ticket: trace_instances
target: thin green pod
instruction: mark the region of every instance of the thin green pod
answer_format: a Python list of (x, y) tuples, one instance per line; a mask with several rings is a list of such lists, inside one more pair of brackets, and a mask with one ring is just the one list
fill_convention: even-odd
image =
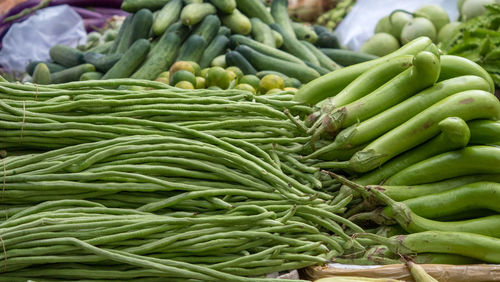
[(492, 146), (471, 146), (458, 150), (444, 153), (422, 161), (406, 168), (388, 178), (385, 185), (414, 185), (439, 181), (459, 176), (475, 174), (491, 174), (500, 173), (500, 148)]
[(434, 104), (451, 95), (468, 90), (482, 90), (487, 91), (489, 87), (487, 82), (482, 78), (475, 76), (464, 76), (446, 80), (426, 89), (398, 104), (360, 123), (351, 126), (338, 133), (335, 140), (330, 146), (330, 148), (340, 149), (341, 148), (352, 148), (371, 141), (403, 123)]
[(441, 72), (438, 81), (445, 80), (454, 77), (466, 75), (474, 75), (479, 76), (488, 81), (490, 87), (489, 91), (494, 95), (495, 87), (493, 80), (487, 71), (485, 70), (479, 65), (472, 61), (465, 58), (459, 56), (449, 55), (440, 55), (441, 67)]
[(371, 93), (355, 101), (333, 111), (323, 120), (323, 124), (320, 130), (332, 134), (336, 134), (338, 130), (352, 125), (358, 122), (366, 120), (371, 117), (386, 110), (418, 92), (434, 84), (437, 80), (440, 71), (439, 60), (432, 52), (422, 51), (413, 58), (413, 66), (398, 75)]
[(490, 182), (476, 182), (442, 192), (410, 199), (403, 201), (413, 212), (420, 216), (427, 218), (438, 218), (478, 209), (485, 209), (500, 212), (500, 183)]
[(475, 120), (468, 123), (471, 132), (471, 136), (470, 143), (473, 144), (492, 144), (500, 142), (500, 121), (484, 120)]
[(350, 83), (365, 71), (386, 61), (391, 58), (403, 55), (414, 55), (426, 49), (432, 42), (428, 37), (420, 37), (408, 43), (396, 51), (383, 57), (373, 60), (340, 69), (313, 81), (303, 86), (294, 96), (294, 100), (308, 104), (314, 104), (325, 99), (336, 95)]
[(359, 172), (366, 172), (376, 168), (396, 156), (423, 143), (439, 133), (438, 123), (445, 118), (454, 116), (461, 118), (465, 121), (476, 119), (496, 119), (500, 118), (500, 103), (495, 96), (488, 92), (480, 90), (470, 90), (455, 94), (446, 98), (426, 109), (409, 120), (378, 138), (367, 146), (363, 150), (356, 153), (348, 162), (333, 164), (329, 167), (346, 168)]
[(276, 31), (280, 33), (283, 38), (283, 46), (286, 51), (291, 54), (303, 60), (319, 66), (319, 62), (312, 52), (300, 43), (296, 38), (292, 36), (287, 32), (278, 24), (270, 24), (271, 29)]
[(461, 186), (480, 181), (487, 181), (500, 182), (500, 174), (481, 174), (479, 175), (469, 175), (432, 183), (406, 186), (394, 186), (384, 185), (380, 186), (376, 185), (368, 185), (372, 188), (378, 189), (383, 192), (395, 201), (402, 201), (414, 198), (422, 197), (431, 194), (444, 192)]
[(482, 235), (464, 232), (429, 231), (405, 235), (399, 235), (387, 238), (367, 233), (359, 234), (359, 237), (368, 238), (387, 246), (394, 252), (402, 254), (428, 253), (429, 252), (438, 253), (455, 254), (478, 259), (490, 263), (500, 263), (500, 239)]
[(418, 162), (441, 153), (465, 147), (468, 143), (470, 138), (470, 131), (468, 126), (462, 119), (454, 117), (450, 117), (445, 119), (438, 124), (441, 133), (427, 142), (392, 159), (377, 169), (362, 176), (355, 181), (358, 183), (364, 185), (378, 184), (400, 171)]

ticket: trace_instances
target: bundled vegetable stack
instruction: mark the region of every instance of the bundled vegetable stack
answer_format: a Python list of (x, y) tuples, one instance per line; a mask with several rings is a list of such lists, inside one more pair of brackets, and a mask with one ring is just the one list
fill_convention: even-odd
[[(326, 160), (313, 165), (324, 169), (343, 170), (355, 178), (351, 181), (337, 175), (331, 174), (343, 184), (336, 199), (355, 196), (345, 216), (367, 228), (378, 227), (372, 231), (380, 234), (358, 234), (373, 241), (374, 247), (366, 251), (344, 257), (359, 263), (391, 263), (401, 255), (417, 254), (417, 260), (444, 263), (466, 263), (476, 260), (498, 263), (500, 242), (498, 204), (500, 161), (500, 149), (494, 145), (500, 145), (500, 102), (494, 95), (494, 84), (488, 73), (472, 61), (452, 55), (438, 55), (436, 47), (429, 38), (423, 37), (414, 40), (397, 51), (378, 59), (335, 71), (306, 85), (297, 92), (294, 99), (312, 104), (318, 103), (319, 110), (308, 118), (309, 132), (314, 133), (310, 146), (316, 150), (303, 159), (320, 158)], [(320, 136), (333, 141), (315, 142)], [(398, 224), (400, 228), (393, 228), (393, 224)], [(409, 234), (385, 238), (397, 234)]]
[[(301, 162), (298, 154), (311, 139), (301, 119), (312, 112), (311, 108), (293, 101), (291, 92), (258, 96), (242, 91), (182, 90), (159, 82), (129, 79), (116, 79), (74, 82), (46, 86), (0, 82), (0, 116), (3, 181), (0, 204), (2, 214), (0, 224), (3, 250), (0, 259), (6, 264), (0, 268), (1, 277), (13, 281), (36, 279), (148, 280), (163, 279), (178, 281), (189, 279), (208, 281), (275, 281), (262, 277), (269, 273), (324, 263), (349, 249), (363, 250), (363, 245), (346, 233), (364, 231), (341, 216), (350, 197), (331, 205), (333, 197), (327, 192), (338, 189), (338, 183), (307, 163)], [(152, 88), (148, 90), (118, 90), (113, 88), (122, 85)]]
[[(56, 45), (50, 51), (52, 62), (47, 62), (45, 77), (50, 77), (50, 83), (60, 83), (79, 80), (96, 79), (129, 78), (154, 80), (164, 76), (170, 70), (169, 79), (173, 76), (171, 69), (175, 62), (190, 62), (194, 67), (194, 75), (206, 79), (203, 70), (212, 67), (226, 68), (232, 66), (237, 68), (236, 75), (228, 78), (235, 82), (231, 86), (223, 84), (214, 86), (224, 89), (236, 86), (241, 75), (256, 75), (260, 78), (267, 74), (257, 75), (263, 71), (267, 72), (272, 71), (283, 79), (292, 78), (295, 83), (288, 85), (295, 88), (340, 67), (336, 62), (317, 48), (340, 48), (336, 35), (324, 28), (316, 32), (311, 26), (291, 21), (288, 14), (288, 0), (274, 0), (269, 10), (261, 0), (243, 1), (227, 0), (193, 1), (171, 0), (173, 1), (123, 1), (122, 9), (132, 13), (124, 20), (115, 39), (82, 52), (66, 46)], [(202, 84), (183, 79), (183, 88), (203, 88)], [(38, 62), (33, 62), (26, 71), (32, 76)], [(36, 84), (49, 83), (48, 81), (33, 80)], [(367, 60), (373, 57), (362, 57), (357, 60)]]

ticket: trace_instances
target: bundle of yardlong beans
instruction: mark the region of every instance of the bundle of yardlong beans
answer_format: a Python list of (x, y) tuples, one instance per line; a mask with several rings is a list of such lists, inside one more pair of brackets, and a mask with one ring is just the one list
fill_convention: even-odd
[[(284, 94), (254, 97), (239, 91), (186, 91), (164, 87), (160, 84), (130, 80), (113, 80), (38, 87), (31, 85), (0, 83), (2, 140), (0, 145), (7, 155), (2, 161), (2, 177), (0, 233), (3, 251), (0, 280), (16, 281), (66, 279), (116, 280), (140, 279), (146, 281), (162, 278), (186, 281), (247, 281), (274, 272), (321, 264), (344, 253), (363, 250), (363, 240), (352, 238), (351, 233), (364, 231), (340, 215), (351, 198), (335, 199), (330, 192), (338, 189), (339, 183), (310, 165), (315, 161), (302, 162), (297, 154), (309, 140), (300, 119), (310, 112), (308, 108), (291, 101), (291, 95)], [(120, 84), (138, 85), (165, 89), (147, 90), (117, 90), (101, 88)]]

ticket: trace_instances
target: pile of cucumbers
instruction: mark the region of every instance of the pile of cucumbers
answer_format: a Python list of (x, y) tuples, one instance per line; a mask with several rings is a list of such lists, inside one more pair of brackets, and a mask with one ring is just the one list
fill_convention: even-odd
[[(310, 145), (314, 152), (304, 157), (305, 160), (319, 158), (324, 160), (313, 165), (324, 170), (343, 171), (353, 177), (353, 182), (332, 173), (344, 185), (339, 189), (338, 200), (348, 197), (354, 198), (344, 216), (368, 229), (375, 223), (382, 227), (371, 230), (378, 234), (361, 235), (386, 248), (383, 252), (376, 251), (375, 257), (397, 259), (399, 254), (446, 253), (450, 256), (437, 255), (442, 263), (467, 263), (474, 260), (498, 262), (498, 244), (500, 240), (500, 217), (498, 205), (500, 186), (500, 102), (494, 95), (495, 87), (492, 79), (486, 71), (474, 62), (458, 56), (440, 55), (429, 37), (419, 37), (391, 54), (372, 61), (347, 67), (315, 80), (301, 88), (295, 95), (295, 100), (316, 105), (319, 110), (306, 119), (309, 126), (308, 132), (314, 135)], [(376, 263), (368, 251), (358, 256), (367, 263)], [(489, 251), (479, 252), (475, 249), (496, 249), (496, 256)], [(410, 234), (388, 239), (379, 235), (393, 236), (401, 234)]]
[[(33, 78), (33, 82), (38, 84), (61, 83), (79, 80), (129, 78), (165, 81), (165, 77), (173, 78), (174, 73), (167, 74), (176, 62), (189, 62), (194, 68), (194, 76), (208, 79), (200, 73), (207, 74), (208, 68), (219, 67), (224, 69), (231, 67), (236, 76), (228, 72), (231, 83), (223, 83), (212, 85), (224, 89), (237, 86), (242, 75), (253, 75), (259, 78), (272, 74), (283, 80), (283, 88), (275, 87), (271, 89), (297, 88), (301, 85), (341, 67), (375, 58), (373, 56), (359, 55), (347, 50), (342, 50), (335, 34), (320, 26), (314, 27), (292, 21), (288, 14), (288, 0), (274, 0), (269, 8), (261, 0), (225, 0), (195, 1), (191, 0), (143, 1), (123, 1), (122, 9), (131, 13), (122, 23), (115, 38), (84, 51), (61, 45), (54, 46), (50, 51), (51, 62), (46, 62), (37, 69), (39, 62), (32, 62), (26, 70)], [(185, 88), (203, 88), (203, 84), (187, 79), (177, 87)], [(266, 93), (254, 85), (253, 90), (244, 85), (251, 92)], [(87, 45), (91, 45), (96, 39), (94, 34)], [(174, 82), (169, 80), (168, 84), (175, 86), (179, 81)]]

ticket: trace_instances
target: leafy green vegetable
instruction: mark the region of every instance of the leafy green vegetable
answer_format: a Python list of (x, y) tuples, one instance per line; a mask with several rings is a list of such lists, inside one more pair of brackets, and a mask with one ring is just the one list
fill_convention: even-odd
[(481, 16), (472, 19), (466, 22), (460, 32), (447, 41), (440, 43), (440, 47), (446, 54), (461, 56), (473, 61), (479, 64), (488, 71), (493, 78), (497, 86), (500, 86), (500, 4), (487, 5), (488, 12)]

